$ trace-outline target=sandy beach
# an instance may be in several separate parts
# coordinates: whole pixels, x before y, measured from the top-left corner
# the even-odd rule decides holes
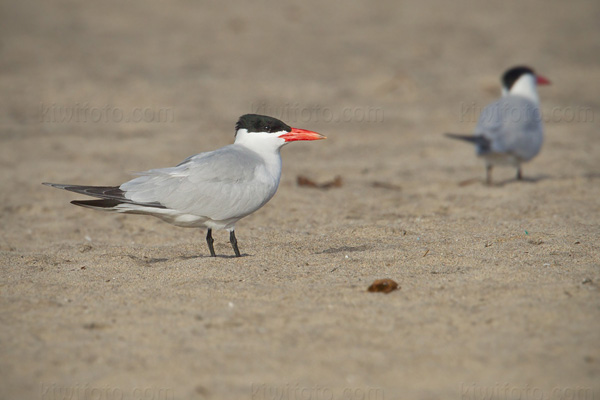
[[[0,399],[478,399],[600,399],[600,24],[599,1],[444,1],[272,2],[113,1],[33,1],[0,2],[0,201]],[[68,204],[81,196],[43,186],[41,182],[118,186],[138,171],[175,165],[188,156],[232,143],[236,119],[246,113],[268,114],[296,127],[321,132],[328,140],[291,143],[282,150],[283,170],[279,191],[267,205],[235,225],[242,258],[235,258],[225,231],[214,232],[216,258],[209,257],[204,230],[178,228],[151,217],[101,213]],[[540,155],[524,166],[525,181],[516,181],[513,168],[496,168],[493,187],[484,185],[485,169],[470,145],[445,138],[443,132],[472,133],[482,108],[500,96],[500,76],[509,66],[528,64],[553,82],[539,89],[546,138]],[[387,294],[366,291],[375,279],[393,279],[400,288]],[[320,184],[339,179],[333,188],[317,188],[297,184],[300,175]]]

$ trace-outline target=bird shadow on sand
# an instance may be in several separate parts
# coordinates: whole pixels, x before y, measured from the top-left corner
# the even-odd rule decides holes
[[[240,258],[233,255],[218,255],[215,257],[208,255],[199,254],[201,255],[185,255],[172,257],[168,258],[164,257],[153,257],[149,258],[132,255],[126,255],[131,259],[142,265],[148,266],[156,264],[165,263],[179,260],[202,259],[210,259],[214,258],[223,259],[231,259],[242,258],[251,256],[251,255],[243,253]]]
[[[372,247],[367,245],[366,245],[363,245],[359,246],[345,246],[334,248],[330,248],[313,254],[331,254],[343,252],[360,252],[368,250]]]
[[[236,259],[240,258],[249,257],[252,255],[247,254],[243,253],[245,254],[241,254],[241,257],[238,257],[234,255],[218,255],[215,257],[213,257],[209,255],[203,255],[185,256],[181,256],[175,257],[180,260],[199,259],[210,259],[214,258],[221,259]]]
[[[509,184],[520,183],[531,184],[550,179],[552,179],[552,176],[543,174],[542,175],[532,176],[526,176],[520,179],[515,178],[511,178],[506,180],[495,182],[490,186],[502,187]]]
[[[553,179],[553,177],[549,175],[542,174],[534,177],[528,176],[524,177],[520,180],[516,178],[511,178],[499,181],[495,181],[490,185],[486,184],[485,180],[480,178],[472,178],[458,182],[458,186],[463,187],[468,186],[479,183],[484,186],[491,187],[503,187],[510,184],[520,183],[531,184],[550,179]]]

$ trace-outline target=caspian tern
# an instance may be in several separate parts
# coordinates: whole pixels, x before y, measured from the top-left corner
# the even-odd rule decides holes
[[[483,158],[486,164],[486,183],[491,186],[492,180],[492,168],[496,165],[511,165],[517,168],[517,179],[522,180],[521,163],[529,161],[539,153],[543,142],[543,128],[536,85],[546,85],[551,83],[548,79],[535,73],[531,68],[522,66],[509,69],[502,75],[502,97],[482,110],[473,136],[447,133],[448,137],[464,140],[475,144],[477,155]]]
[[[99,198],[98,200],[74,200],[72,204],[99,210],[124,213],[152,215],[179,227],[204,227],[208,229],[206,238],[211,256],[215,257],[212,234],[212,229],[227,229],[230,233],[230,242],[237,257],[241,257],[234,231],[236,222],[254,212],[266,204],[276,192],[280,181],[282,164],[280,150],[283,145],[293,141],[326,139],[323,135],[312,131],[293,128],[278,119],[262,115],[249,114],[241,116],[237,123],[234,143],[214,151],[197,154],[186,159],[175,167],[154,169],[140,173],[138,177],[118,186],[86,186],[44,183],[49,186]]]

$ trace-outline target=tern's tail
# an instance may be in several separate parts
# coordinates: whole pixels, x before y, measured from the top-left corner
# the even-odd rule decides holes
[[[478,136],[461,134],[449,133],[445,133],[445,136],[455,139],[466,141],[477,144],[481,142],[481,140],[485,140],[482,136]]]
[[[477,149],[480,154],[482,153],[489,152],[490,150],[491,143],[489,139],[481,135],[469,135],[449,133],[445,133],[445,137],[446,136],[450,138],[455,139],[466,141],[476,145]]]
[[[165,208],[163,205],[157,202],[141,203],[133,201],[125,196],[125,191],[121,190],[118,186],[89,186],[47,183],[42,183],[45,185],[78,193],[93,197],[99,198],[101,200],[75,200],[71,202],[72,204],[85,207],[98,209],[111,210],[122,204],[138,205],[144,207]]]

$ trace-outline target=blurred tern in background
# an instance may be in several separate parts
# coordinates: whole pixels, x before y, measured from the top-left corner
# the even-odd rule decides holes
[[[241,116],[237,123],[234,143],[214,151],[202,153],[190,157],[174,167],[155,169],[140,173],[137,178],[114,187],[69,185],[63,184],[43,183],[50,186],[98,198],[98,200],[74,200],[72,204],[99,210],[123,213],[152,215],[179,227],[204,227],[208,229],[206,238],[211,256],[215,257],[212,234],[212,229],[227,229],[230,233],[230,242],[237,257],[241,257],[234,231],[236,222],[254,212],[267,203],[276,192],[280,181],[282,164],[279,148],[292,141],[326,139],[323,135],[307,130],[292,128],[280,120],[271,117],[253,114]]]
[[[492,185],[492,168],[496,165],[510,165],[517,168],[517,179],[522,180],[521,163],[529,161],[539,153],[543,142],[543,128],[536,85],[547,85],[551,82],[544,77],[536,74],[532,69],[522,66],[509,69],[502,75],[502,98],[482,109],[474,135],[467,135],[447,133],[448,137],[467,141],[473,143],[476,147],[476,153],[486,161],[486,181],[487,185]]]

